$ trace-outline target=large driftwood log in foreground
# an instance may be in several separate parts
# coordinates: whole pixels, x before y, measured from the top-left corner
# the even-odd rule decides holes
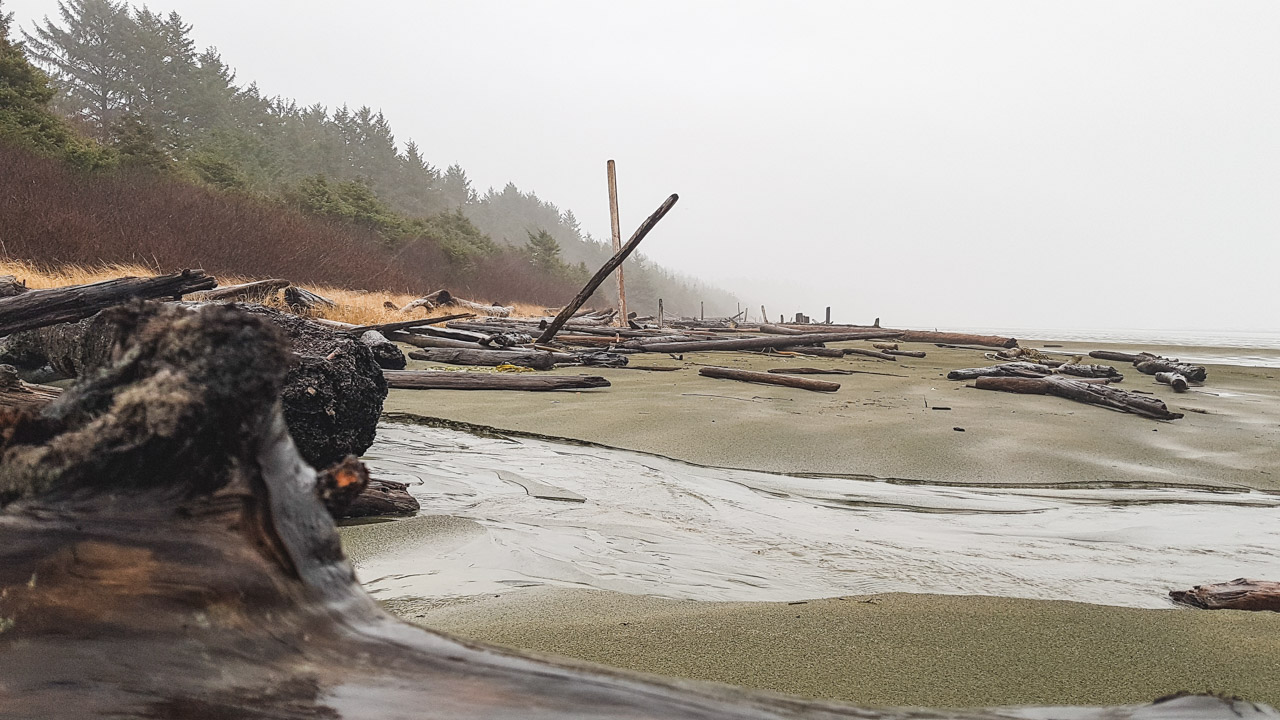
[[[217,281],[200,270],[184,270],[176,273],[148,278],[126,277],[84,285],[30,291],[6,298],[0,298],[0,336],[61,323],[68,323],[92,316],[105,308],[137,298],[145,299],[179,297],[185,294],[211,289],[217,286]]]
[[[662,353],[762,349],[767,348],[782,349],[827,342],[837,342],[849,340],[874,339],[897,337],[897,333],[880,331],[862,331],[853,333],[813,333],[804,335],[784,336],[783,335],[719,340],[705,340],[681,342],[651,343],[637,346],[645,352],[664,352]]]
[[[587,389],[608,387],[612,384],[605,378],[598,376],[533,376],[521,374],[439,371],[424,370],[420,371],[383,371],[389,388],[422,390],[429,389],[545,391],[574,389]]]
[[[546,343],[551,341],[559,330],[590,297],[613,271],[622,264],[644,238],[671,209],[678,200],[678,195],[672,194],[639,227],[624,246],[613,255],[592,277],[577,295],[561,311],[536,340],[540,343]]]
[[[0,715],[55,720],[134,717],[269,720],[407,720],[411,718],[566,720],[755,720],[860,718],[864,720],[994,720],[1011,714],[998,711],[865,710],[688,682],[638,677],[619,671],[541,659],[448,638],[392,619],[361,589],[314,489],[315,475],[296,454],[277,406],[289,350],[271,326],[232,307],[210,306],[187,318],[170,318],[140,334],[114,364],[67,392],[37,420],[20,422],[7,434],[0,477]],[[1241,701],[1186,697],[1142,707],[1070,711],[1079,720],[1264,717],[1269,710]],[[1050,717],[1039,711],[1015,713],[1020,717]]]
[[[1280,611],[1280,582],[1256,580],[1240,578],[1228,582],[1205,585],[1198,585],[1187,591],[1170,591],[1169,595],[1175,602],[1199,608],[1212,610],[1225,609],[1259,611]]]
[[[699,374],[708,377],[783,386],[807,390],[823,392],[833,392],[839,390],[840,384],[834,382],[765,372],[761,372],[720,367],[704,367],[699,370]]]
[[[1182,418],[1183,414],[1169,411],[1165,403],[1153,397],[1111,387],[1103,382],[1094,382],[1057,376],[1040,378],[983,376],[976,379],[974,386],[980,389],[1030,394],[1049,394],[1089,404],[1094,404],[1158,420],[1173,420]]]

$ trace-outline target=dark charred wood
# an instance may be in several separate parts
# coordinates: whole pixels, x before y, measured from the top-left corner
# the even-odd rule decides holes
[[[290,349],[268,322],[230,306],[210,305],[190,316],[159,318],[129,340],[129,350],[67,392],[64,400],[13,427],[0,466],[0,617],[6,620],[0,647],[5,717],[55,720],[126,717],[285,720],[418,718],[563,720],[592,718],[689,720],[986,719],[1008,715],[998,711],[867,710],[723,687],[640,676],[460,641],[400,622],[383,611],[361,588],[315,489],[316,475],[297,455],[275,400],[281,393]],[[1077,720],[1267,717],[1272,711],[1240,701],[1183,697],[1140,708],[1071,710]]]
[[[1174,602],[1202,609],[1217,610],[1275,611],[1280,613],[1280,582],[1257,580],[1239,578],[1228,582],[1197,586],[1185,591],[1170,591],[1169,595]]]
[[[827,342],[838,342],[847,340],[876,339],[898,336],[895,332],[873,331],[866,331],[855,333],[839,333],[757,337],[749,338],[644,344],[638,347],[646,352],[661,352],[672,353],[729,350],[746,350],[770,348],[781,349]]]
[[[672,194],[656,211],[643,222],[624,246],[613,255],[592,277],[573,300],[568,303],[536,340],[540,343],[546,343],[551,341],[559,330],[613,272],[636,248],[643,239],[670,210],[678,200],[678,195]]]
[[[33,290],[6,298],[0,298],[0,336],[56,324],[74,322],[91,316],[106,308],[134,299],[171,298],[216,287],[217,281],[200,270],[184,270],[177,273],[149,278],[126,277],[90,284],[41,290]]]
[[[1153,375],[1163,372],[1180,374],[1190,381],[1202,383],[1207,379],[1207,371],[1205,367],[1180,363],[1162,358],[1141,360],[1135,364],[1135,368],[1144,374]]]
[[[428,390],[432,389],[451,390],[499,390],[544,391],[602,388],[611,386],[607,379],[599,376],[567,376],[561,375],[539,376],[499,373],[434,371],[383,371],[388,385],[394,389]]]
[[[403,352],[392,342],[380,332],[371,330],[363,333],[359,336],[360,342],[369,348],[378,366],[383,369],[399,370],[406,368],[407,360]]]
[[[834,392],[840,388],[840,383],[801,377],[795,377],[788,375],[720,367],[701,367],[698,374],[708,377],[790,387],[800,389],[823,392]]]
[[[453,365],[484,366],[492,367],[507,364],[539,370],[548,370],[554,367],[557,361],[568,363],[574,362],[575,358],[571,355],[536,351],[530,352],[502,351],[497,350],[436,348],[411,351],[409,357],[413,359]]]

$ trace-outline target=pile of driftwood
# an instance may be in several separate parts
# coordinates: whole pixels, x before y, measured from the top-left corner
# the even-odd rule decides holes
[[[27,718],[270,718],[274,720],[394,718],[656,718],[713,720],[998,718],[1011,715],[999,710],[866,709],[683,681],[658,679],[464,642],[399,622],[361,589],[325,505],[360,483],[360,464],[348,463],[318,477],[298,454],[276,400],[284,392],[293,349],[269,319],[226,304],[188,310],[150,305],[111,311],[137,328],[97,373],[82,378],[39,416],[0,417],[5,462],[0,467],[0,652],[4,716]],[[1275,717],[1268,708],[1214,697],[1181,697],[1141,707],[1071,709],[1077,718]],[[1051,716],[1060,711],[1017,710],[1019,716]]]

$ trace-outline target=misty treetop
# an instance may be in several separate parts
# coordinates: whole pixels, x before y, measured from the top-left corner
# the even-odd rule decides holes
[[[0,138],[17,134],[10,126],[34,126],[26,145],[65,146],[68,157],[79,138],[67,125],[100,142],[102,157],[81,158],[80,166],[93,167],[114,163],[145,168],[233,192],[248,193],[285,202],[307,213],[344,220],[376,231],[393,247],[427,236],[439,244],[448,260],[462,271],[504,246],[524,253],[535,264],[554,256],[556,272],[567,273],[578,266],[597,267],[611,255],[611,244],[598,241],[582,228],[573,213],[510,184],[478,194],[463,168],[454,163],[442,171],[430,164],[419,143],[397,141],[388,118],[368,106],[329,108],[265,94],[255,83],[241,83],[215,48],[199,49],[191,37],[192,27],[174,11],[166,14],[112,0],[59,0],[57,13],[23,32],[24,42],[0,45],[0,72],[6,79],[0,91],[33,108],[53,107],[67,122],[52,116],[9,122],[0,115]],[[733,296],[667,272],[639,256],[627,262],[629,304],[645,313],[653,310],[660,295],[671,309],[693,313],[702,299],[719,313],[735,306]],[[13,67],[24,51],[39,69],[26,79]],[[93,144],[81,141],[80,155],[92,155]]]

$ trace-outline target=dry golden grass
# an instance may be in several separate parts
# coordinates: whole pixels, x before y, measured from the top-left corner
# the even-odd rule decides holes
[[[334,301],[338,307],[316,314],[320,318],[359,325],[367,325],[392,322],[418,317],[437,317],[457,313],[453,308],[441,308],[428,312],[416,308],[411,315],[397,310],[415,299],[412,295],[383,292],[360,291],[322,286],[302,285],[303,288]],[[110,264],[90,267],[73,265],[54,267],[48,267],[25,261],[0,259],[0,275],[14,275],[33,289],[40,289],[97,282],[124,276],[150,276],[155,274],[151,269],[137,265]],[[545,315],[544,308],[536,305],[515,304],[515,316],[533,317]],[[260,279],[224,275],[217,278],[221,286],[233,285]],[[278,296],[267,304],[282,305],[282,300]],[[391,303],[395,309],[386,307],[385,303]]]

